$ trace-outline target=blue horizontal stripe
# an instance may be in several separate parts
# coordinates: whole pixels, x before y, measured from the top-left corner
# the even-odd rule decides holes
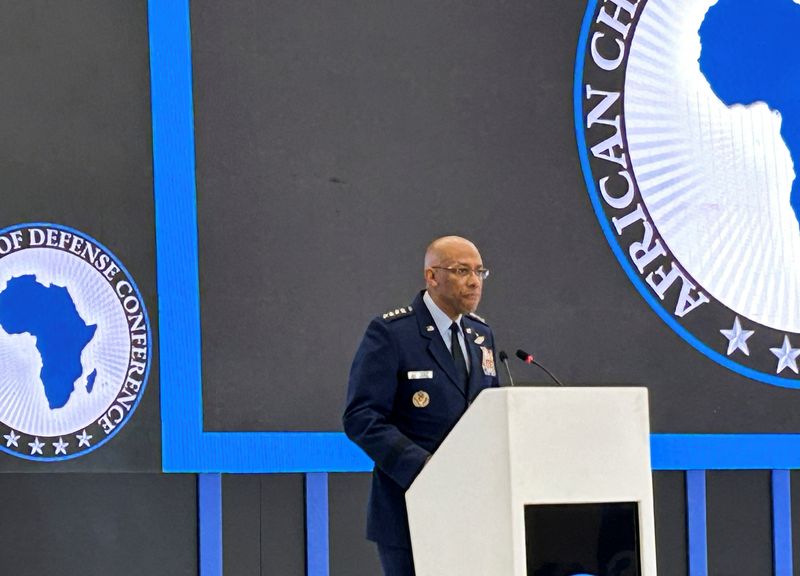
[[[654,470],[731,469],[783,469],[800,468],[800,435],[796,434],[653,434],[651,438],[651,461]]]
[[[275,432],[249,433],[205,432],[194,434],[187,434],[180,438],[171,437],[175,442],[169,451],[169,458],[164,459],[164,472],[220,472],[243,473],[310,472],[364,472],[372,470],[372,461],[342,433],[312,432]]]
[[[170,461],[165,463],[165,472],[231,472],[235,473],[302,472],[366,472],[372,469],[372,461],[341,432],[204,432],[186,427],[170,438],[174,443],[170,450]],[[651,460],[653,470],[762,469],[789,469],[800,468],[800,435],[760,434],[719,434],[653,434],[651,438]]]

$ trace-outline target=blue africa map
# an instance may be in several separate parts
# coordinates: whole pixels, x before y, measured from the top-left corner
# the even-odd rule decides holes
[[[710,7],[699,31],[702,49],[699,61],[701,71],[709,82],[713,91],[727,107],[737,104],[747,105],[763,101],[772,110],[782,115],[781,135],[790,154],[796,174],[791,191],[791,207],[800,225],[800,178],[796,177],[800,169],[800,64],[800,44],[796,35],[800,27],[800,6],[792,0],[720,0]]]
[[[41,355],[42,367],[40,375],[49,407],[55,409],[65,406],[75,388],[75,382],[83,372],[81,353],[95,335],[97,325],[87,325],[80,316],[67,288],[55,285],[45,286],[38,282],[35,275],[24,275],[10,279],[6,287],[0,294],[0,327],[10,335],[27,333],[35,337],[37,349]],[[95,369],[87,378],[86,389],[91,393],[97,373]]]

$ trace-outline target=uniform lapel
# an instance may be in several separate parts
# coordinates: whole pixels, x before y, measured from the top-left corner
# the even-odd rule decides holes
[[[452,356],[435,326],[433,319],[420,293],[415,300],[413,306],[417,312],[416,316],[418,321],[420,333],[423,337],[428,339],[428,351],[453,384],[458,388],[462,395],[466,397],[466,392],[461,384],[459,384]],[[434,326],[434,331],[428,331],[428,326]]]

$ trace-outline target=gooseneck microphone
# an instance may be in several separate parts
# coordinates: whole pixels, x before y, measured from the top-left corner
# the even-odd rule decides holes
[[[537,366],[541,369],[559,386],[564,386],[550,371],[534,359],[534,356],[520,349],[517,349],[516,356],[524,362],[528,364],[532,364]]]
[[[505,351],[501,350],[499,353],[499,357],[500,361],[504,363],[510,382],[510,386],[514,387],[514,382],[510,370],[508,360],[508,356]]]

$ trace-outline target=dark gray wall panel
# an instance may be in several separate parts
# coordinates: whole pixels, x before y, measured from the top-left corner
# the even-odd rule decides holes
[[[226,475],[222,477],[223,528],[223,573],[227,576],[261,574],[261,511],[260,506],[261,480],[259,475]],[[298,514],[295,509],[292,514]]]
[[[380,563],[375,544],[366,540],[366,510],[371,482],[371,474],[330,474],[329,478],[330,544],[330,569],[332,575],[371,576],[381,573]]]
[[[768,471],[708,471],[707,476],[707,495],[708,559],[709,573],[730,576],[747,576],[772,573],[771,506],[770,475]]]
[[[510,172],[505,178],[517,182],[531,176],[528,151],[535,141],[529,108],[533,52],[518,49],[533,42],[529,26],[538,11],[532,5],[440,3],[306,3],[245,1],[229,6],[200,2],[192,4],[203,310],[206,426],[212,429],[337,429],[349,362],[367,319],[387,308],[407,304],[420,286],[422,253],[428,240],[446,230],[475,235],[493,228],[496,169]],[[235,256],[231,252],[232,230],[237,230]],[[524,164],[523,175],[510,173]]]
[[[22,222],[50,221],[77,228],[107,246],[128,269],[140,288],[150,316],[153,341],[157,341],[157,321],[148,48],[146,1],[142,0],[91,0],[83,2],[54,2],[34,0],[25,3],[4,2],[0,19],[0,67],[4,72],[0,88],[0,178],[2,182],[2,227]],[[0,454],[0,470],[53,471],[160,470],[160,427],[157,347],[153,351],[149,385],[130,423],[107,444],[91,454],[70,462],[38,464]]]
[[[305,576],[304,474],[276,474],[272,475],[223,475],[223,566],[225,576],[250,576],[254,574],[290,576]]]
[[[332,474],[330,478],[330,528],[331,574],[345,574],[355,576],[368,576],[380,573],[380,565],[374,544],[365,539],[366,506],[369,492],[371,474]],[[688,575],[687,548],[685,476],[683,472],[655,472],[654,477],[657,559],[660,573],[676,576]]]
[[[206,428],[245,430],[337,429],[350,360],[369,317],[408,302],[421,284],[422,251],[432,236],[455,232],[475,239],[493,272],[481,310],[493,323],[503,348],[528,347],[566,381],[649,385],[654,431],[797,431],[798,394],[744,379],[707,360],[672,333],[637,295],[604,242],[586,194],[575,149],[571,98],[574,53],[585,2],[369,2],[340,3],[239,0],[227,3],[192,1],[203,317]],[[0,20],[1,166],[4,226],[25,221],[52,221],[79,228],[108,246],[130,270],[143,293],[156,336],[157,322],[146,1],[58,2],[4,3]],[[15,542],[0,557],[0,574],[197,574],[195,476],[10,474],[2,475],[3,542]],[[225,574],[304,575],[303,475],[224,477]],[[709,555],[712,574],[769,574],[770,570],[769,488],[767,472],[709,473]],[[155,350],[148,389],[131,423],[103,449],[71,462],[41,465],[0,455],[0,472],[160,470],[157,354]],[[379,561],[363,534],[369,475],[330,475],[331,574],[376,574]],[[685,496],[682,473],[655,474],[659,564],[663,574],[685,575]],[[518,365],[518,380],[544,382],[543,376]]]
[[[796,432],[800,397],[794,391],[748,380],[707,359],[670,330],[638,295],[607,246],[590,204],[577,156],[572,110],[573,66],[584,2],[368,2],[337,3],[240,0],[223,4],[201,0],[192,3],[203,338],[205,425],[210,430],[338,430],[349,363],[370,317],[409,302],[421,284],[422,253],[427,242],[438,234],[457,233],[474,238],[492,272],[480,311],[492,324],[501,348],[529,348],[565,382],[643,385],[649,386],[654,432]],[[544,382],[544,376],[516,363],[517,379]]]
[[[261,576],[271,576],[275,574],[290,576],[305,576],[305,566],[304,475],[300,474],[261,475],[261,553],[262,559]]]
[[[688,576],[687,552],[686,503],[685,474],[680,471],[676,472],[654,472],[653,479],[657,554],[657,561],[659,573],[671,576]]]
[[[303,475],[223,475],[223,550],[224,572],[226,576],[249,576],[253,574],[305,576],[304,506]],[[366,509],[370,479],[370,474],[330,474],[329,479],[329,519],[330,570],[332,575],[369,576],[380,573],[380,565],[374,545],[365,539]]]
[[[0,573],[18,576],[40,576],[44,574],[75,576],[114,574],[121,576],[197,576],[197,509],[196,478],[192,475],[120,474],[2,474],[0,478],[0,507],[3,511],[3,521],[0,525],[0,538],[8,544],[0,556]]]

